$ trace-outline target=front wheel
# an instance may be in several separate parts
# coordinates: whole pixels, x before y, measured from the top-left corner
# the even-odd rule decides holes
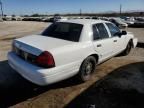
[[[93,56],[89,56],[91,57],[86,58],[82,64],[80,68],[79,75],[80,80],[83,82],[84,82],[88,81],[91,77],[91,75],[94,71],[96,67],[96,60]]]

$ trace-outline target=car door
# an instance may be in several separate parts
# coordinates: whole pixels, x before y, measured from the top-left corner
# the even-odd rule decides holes
[[[124,50],[125,46],[125,36],[121,35],[121,32],[118,27],[111,23],[106,23],[107,26],[110,32],[112,41],[113,41],[113,49],[114,49],[113,53],[114,55],[117,54],[123,50]]]
[[[110,37],[106,28],[105,29],[105,25],[102,23],[97,23],[99,24],[94,24],[93,27],[93,43],[95,51],[99,53],[99,60],[102,61],[106,60],[107,59],[112,56],[113,48],[113,44],[112,44],[113,42],[110,38]]]

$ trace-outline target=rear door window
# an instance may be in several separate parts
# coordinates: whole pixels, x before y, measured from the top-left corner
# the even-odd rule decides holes
[[[95,30],[94,35],[95,33],[95,38],[104,39],[109,38],[109,35],[103,23],[101,23],[93,25],[95,26]],[[97,35],[97,36],[96,37],[96,35]]]
[[[93,40],[97,40],[100,39],[99,31],[98,30],[96,26],[97,25],[93,25]]]

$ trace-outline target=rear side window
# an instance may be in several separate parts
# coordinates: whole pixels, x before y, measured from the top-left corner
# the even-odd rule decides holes
[[[96,26],[99,32],[99,34],[101,38],[102,39],[109,38],[108,32],[107,31],[104,25],[105,24],[99,23],[101,24],[96,24]]]
[[[83,26],[83,25],[80,24],[68,23],[56,22],[58,23],[55,23],[48,27],[42,34],[44,36],[45,36],[61,39],[71,41],[78,42],[80,37]]]
[[[93,25],[94,41],[95,40],[100,39],[104,39],[109,38],[109,35],[104,25],[105,24],[100,23],[98,24]]]

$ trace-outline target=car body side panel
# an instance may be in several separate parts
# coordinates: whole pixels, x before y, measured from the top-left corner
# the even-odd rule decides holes
[[[84,59],[88,57],[90,55],[94,54],[98,54],[98,52],[94,51],[92,42],[88,41],[90,42],[83,42],[71,45],[66,46],[59,48],[51,50],[50,51],[54,57],[54,58],[56,65],[56,66],[60,66],[71,63],[72,62],[76,61],[80,61],[79,67],[80,66]]]
[[[95,41],[93,42],[94,48],[95,51],[99,53],[99,61],[103,61],[110,57],[113,53],[113,49],[112,40],[109,38],[107,39]],[[101,47],[98,46],[101,45]]]

